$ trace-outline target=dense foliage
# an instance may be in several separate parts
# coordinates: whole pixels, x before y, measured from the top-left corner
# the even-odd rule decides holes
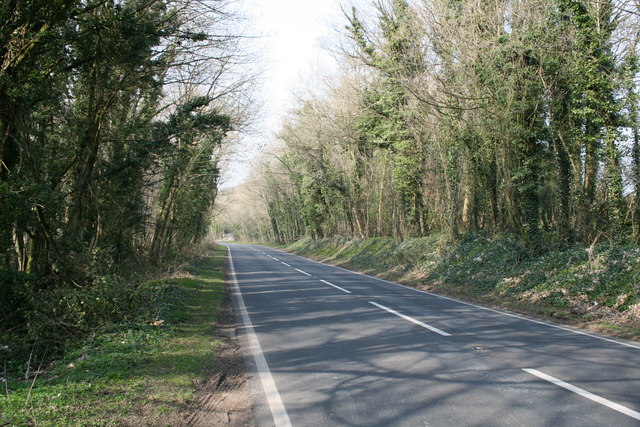
[[[39,340],[72,336],[107,321],[126,318],[139,293],[130,280],[122,280],[143,263],[161,263],[205,236],[218,181],[216,150],[238,121],[231,104],[242,82],[228,79],[226,69],[237,60],[239,37],[230,35],[232,15],[224,2],[199,0],[19,0],[0,3],[0,222],[0,334],[18,331]]]
[[[193,414],[201,383],[212,375],[212,369],[219,371],[223,369],[217,364],[216,353],[222,348],[218,334],[211,334],[212,328],[225,315],[220,310],[224,294],[224,261],[227,253],[226,248],[204,245],[198,257],[187,257],[182,267],[181,276],[189,272],[190,278],[169,277],[144,283],[140,288],[142,296],[131,312],[126,322],[113,324],[89,335],[49,364],[50,352],[36,351],[24,358],[5,358],[16,346],[10,342],[0,352],[3,369],[0,373],[4,391],[0,397],[0,424],[15,426],[127,425],[132,426],[184,425],[187,414]]]
[[[404,238],[442,231],[451,239],[478,230],[493,233],[512,233],[534,251],[549,245],[591,244],[595,241],[636,242],[640,234],[638,186],[640,174],[637,92],[639,11],[637,4],[623,0],[535,0],[517,1],[435,0],[427,2],[374,1],[375,16],[366,16],[354,9],[346,17],[343,59],[344,70],[339,81],[322,96],[311,96],[291,115],[281,134],[274,161],[267,159],[248,185],[261,196],[265,212],[263,221],[231,221],[241,237],[289,242],[306,235],[316,238],[337,235],[356,238],[386,236]]]

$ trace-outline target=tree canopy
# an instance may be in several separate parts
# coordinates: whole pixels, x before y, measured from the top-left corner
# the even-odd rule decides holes
[[[217,192],[219,147],[246,119],[236,112],[246,96],[250,78],[232,70],[243,61],[242,34],[234,27],[236,16],[226,1],[186,0],[19,0],[0,3],[0,248],[0,332],[27,325],[36,338],[48,327],[78,332],[96,307],[85,294],[98,287],[116,298],[123,281],[107,277],[129,276],[144,264],[162,264],[208,234],[212,206]],[[115,302],[103,317],[118,311]]]
[[[281,142],[272,159],[254,172],[253,182],[263,182],[259,194],[268,215],[263,220],[267,226],[255,227],[244,237],[289,242],[306,235],[316,238],[328,236],[363,237],[388,236],[403,238],[441,232],[453,239],[468,232],[510,233],[520,237],[533,252],[551,244],[591,244],[594,240],[607,239],[615,243],[638,242],[638,190],[640,163],[638,155],[637,73],[638,9],[635,3],[623,0],[535,0],[517,1],[435,0],[431,1],[375,0],[373,16],[365,16],[355,8],[346,11],[341,57],[344,71],[326,95],[310,95],[290,116],[279,137]],[[243,229],[240,218],[231,225]]]

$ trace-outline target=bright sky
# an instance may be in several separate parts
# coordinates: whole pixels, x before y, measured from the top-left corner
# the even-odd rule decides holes
[[[282,119],[288,110],[295,106],[296,94],[318,82],[319,76],[327,74],[335,70],[337,66],[333,58],[323,47],[331,39],[336,37],[336,26],[340,26],[344,21],[340,7],[340,0],[247,0],[247,10],[252,23],[252,33],[264,36],[259,42],[259,53],[264,64],[263,86],[258,97],[264,105],[263,118],[259,121],[260,135],[244,138],[236,160],[232,162],[224,175],[223,187],[231,187],[241,182],[249,174],[249,161],[260,148],[272,140],[282,124]]]

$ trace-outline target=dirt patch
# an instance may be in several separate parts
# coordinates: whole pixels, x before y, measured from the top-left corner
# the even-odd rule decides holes
[[[236,333],[236,326],[231,298],[228,289],[218,312],[217,324],[213,332],[220,341],[216,354],[217,354],[212,371],[208,378],[200,384],[197,398],[184,420],[184,425],[191,426],[256,426],[257,424],[252,407],[248,379],[238,337]]]

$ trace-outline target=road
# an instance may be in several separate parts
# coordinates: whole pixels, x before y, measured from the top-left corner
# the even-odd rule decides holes
[[[241,324],[241,336],[251,356],[250,361],[264,406],[260,412],[264,425],[323,426],[405,426],[640,426],[640,346],[632,342],[608,338],[454,300],[320,263],[270,248],[251,245],[227,244],[235,274],[235,301]]]

